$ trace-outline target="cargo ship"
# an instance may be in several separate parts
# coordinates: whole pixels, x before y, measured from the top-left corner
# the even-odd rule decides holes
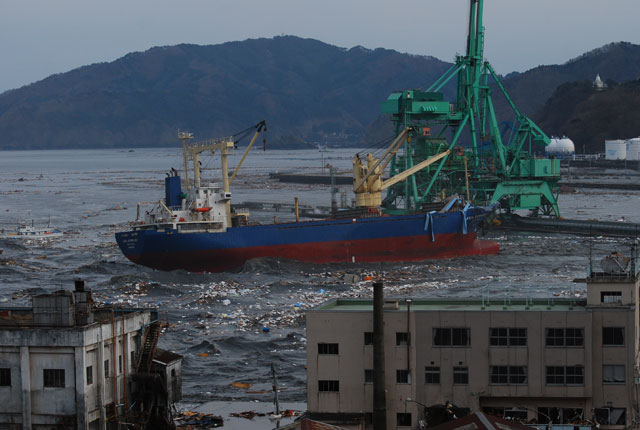
[[[265,126],[262,122],[256,125],[255,133],[232,175],[228,173],[227,156],[235,147],[234,137],[191,144],[191,133],[178,133],[182,142],[184,162],[184,192],[178,170],[172,169],[165,179],[165,198],[141,217],[139,208],[137,218],[128,231],[116,233],[116,240],[123,254],[134,263],[162,271],[181,269],[194,272],[221,272],[237,269],[250,259],[259,258],[287,259],[311,263],[418,261],[427,259],[496,254],[500,248],[496,242],[477,239],[477,231],[493,208],[475,207],[454,195],[436,205],[435,209],[403,214],[387,214],[379,207],[381,191],[392,181],[396,183],[412,175],[411,169],[403,173],[403,177],[382,181],[383,161],[368,155],[366,165],[358,156],[354,157],[354,189],[356,196],[356,207],[346,211],[335,211],[330,219],[301,221],[296,214],[296,222],[265,224],[250,223],[247,213],[236,213],[231,208],[231,184],[259,134]],[[204,152],[220,153],[222,183],[201,183],[199,155]],[[188,162],[193,161],[193,182],[189,177]],[[420,164],[435,162],[444,155],[440,154]],[[402,133],[393,141],[396,146],[407,134]]]

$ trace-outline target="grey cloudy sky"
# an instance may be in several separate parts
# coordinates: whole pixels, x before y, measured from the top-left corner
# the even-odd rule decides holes
[[[465,46],[468,0],[126,0],[0,0],[0,92],[28,84],[54,74],[96,62],[112,61],[132,51],[143,51],[151,47],[181,43],[216,44],[228,41],[287,34],[312,38],[343,47],[361,45],[368,48],[382,47],[420,55],[432,55],[443,60],[452,61],[456,52],[463,53]],[[500,73],[523,71],[538,65],[559,63],[610,42],[623,41],[640,44],[640,0],[485,0],[486,56]]]

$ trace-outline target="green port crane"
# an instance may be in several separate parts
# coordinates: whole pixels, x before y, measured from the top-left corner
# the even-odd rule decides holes
[[[389,187],[382,204],[388,212],[397,213],[418,210],[424,205],[440,198],[445,194],[459,193],[476,202],[500,202],[502,207],[508,210],[527,209],[533,213],[560,217],[557,200],[559,188],[560,164],[558,159],[536,158],[534,151],[550,144],[548,136],[529,118],[518,110],[489,62],[483,59],[484,38],[483,15],[483,0],[470,0],[469,31],[467,41],[466,55],[457,57],[454,65],[426,90],[408,90],[393,92],[382,105],[382,113],[391,114],[396,136],[408,129],[412,130],[405,140],[403,151],[396,154],[390,164],[389,176],[393,177],[432,157],[445,151],[450,152],[436,163],[409,176],[407,180]],[[510,132],[504,140],[495,112],[491,93],[496,89],[503,94],[515,117]],[[446,101],[441,91],[453,78],[457,78],[456,100],[452,102]],[[468,139],[462,138],[464,129],[468,131]]]

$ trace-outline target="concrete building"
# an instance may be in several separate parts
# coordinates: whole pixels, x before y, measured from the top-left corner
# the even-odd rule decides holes
[[[639,421],[638,401],[639,329],[638,298],[639,280],[634,258],[630,263],[609,265],[604,259],[601,271],[590,270],[586,280],[587,298],[578,300],[561,298],[539,299],[426,300],[386,299],[384,314],[384,347],[387,425],[389,429],[416,428],[425,417],[426,406],[450,403],[469,412],[483,412],[537,422],[558,424],[591,419],[595,416],[603,429],[637,428]],[[336,299],[307,312],[307,399],[309,415],[321,417],[323,421],[350,428],[370,428],[373,405],[373,323],[372,300]],[[609,256],[608,263],[614,260],[624,263],[622,256]],[[354,425],[354,417],[359,415],[361,423]]]
[[[146,336],[143,329],[150,327],[157,318],[157,311],[150,309],[126,309],[110,307],[96,307],[82,281],[76,281],[76,291],[61,291],[32,298],[33,308],[0,308],[0,429],[47,429],[51,428],[104,429],[115,425],[114,416],[123,412],[123,407],[131,402],[131,375],[136,372],[136,364],[140,358]]]

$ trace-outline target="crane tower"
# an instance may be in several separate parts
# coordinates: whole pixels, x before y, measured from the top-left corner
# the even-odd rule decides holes
[[[508,209],[529,209],[535,214],[559,216],[557,201],[560,175],[560,160],[535,157],[534,151],[551,143],[548,136],[529,118],[518,110],[489,62],[483,59],[484,38],[483,15],[483,0],[470,0],[469,21],[466,55],[457,57],[454,65],[426,90],[408,90],[393,92],[382,105],[382,113],[391,114],[397,136],[406,129],[411,130],[404,143],[403,151],[396,154],[390,165],[390,178],[444,151],[450,151],[439,162],[417,172],[404,181],[388,188],[382,205],[390,212],[402,212],[420,209],[423,205],[448,194],[459,193],[476,202],[500,202],[502,207]],[[502,93],[514,113],[510,134],[502,135],[492,99],[492,92]],[[457,79],[456,96],[453,102],[445,100],[442,88],[454,78]]]

